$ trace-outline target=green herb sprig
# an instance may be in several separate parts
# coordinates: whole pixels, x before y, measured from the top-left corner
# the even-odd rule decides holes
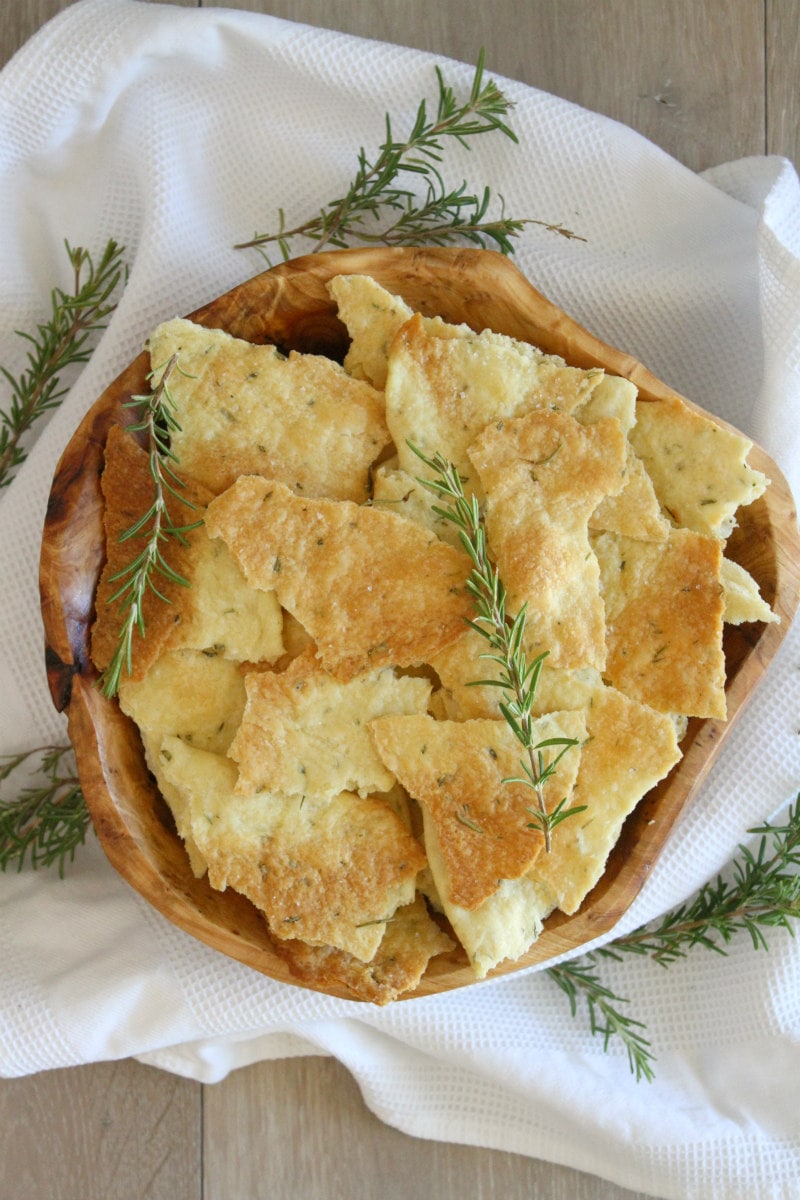
[[[557,737],[536,741],[532,712],[535,695],[546,652],[527,662],[524,646],[527,606],[523,605],[515,616],[508,614],[506,592],[497,569],[489,558],[484,520],[476,497],[466,498],[458,469],[439,453],[429,458],[409,442],[410,449],[436,474],[433,479],[420,478],[419,483],[447,501],[447,507],[433,506],[434,513],[456,526],[461,543],[474,564],[465,585],[473,600],[476,617],[467,623],[489,644],[489,651],[479,656],[498,665],[498,677],[473,681],[473,686],[489,686],[501,689],[506,695],[497,704],[506,722],[525,751],[525,757],[520,760],[522,775],[504,779],[503,783],[521,783],[531,788],[536,796],[536,807],[526,809],[532,818],[526,827],[543,832],[546,852],[551,850],[552,831],[564,820],[586,809],[585,805],[566,808],[567,796],[548,812],[543,789],[566,753],[578,744],[576,739]],[[547,762],[545,752],[554,748],[556,752]]]
[[[606,1047],[613,1036],[620,1036],[626,1047],[631,1068],[637,1079],[653,1079],[653,1054],[644,1033],[645,1025],[624,1015],[618,1006],[629,1003],[600,981],[596,970],[603,960],[621,961],[626,954],[644,955],[665,968],[686,957],[697,946],[724,955],[735,936],[747,932],[754,949],[768,949],[767,933],[780,927],[794,937],[796,920],[800,919],[800,793],[781,824],[766,823],[748,831],[759,840],[755,849],[741,844],[729,870],[704,885],[691,900],[670,911],[665,916],[575,960],[548,969],[549,976],[569,995],[573,1016],[577,1011],[578,996],[583,996],[588,1007],[592,1032],[603,1036]]]
[[[76,848],[84,842],[90,825],[90,818],[77,775],[71,745],[51,745],[37,748],[0,759],[0,782],[6,782],[25,764],[33,768],[29,773],[40,777],[38,782],[25,785],[12,800],[0,800],[0,871],[15,866],[20,871],[27,861],[32,868],[56,866],[62,878],[66,862],[73,859]]]
[[[116,650],[100,680],[101,689],[108,697],[116,695],[124,671],[131,673],[134,633],[145,635],[144,600],[149,591],[168,604],[170,600],[158,586],[159,578],[188,588],[190,582],[174,569],[164,556],[163,545],[171,540],[186,546],[186,533],[202,524],[200,520],[181,525],[174,523],[169,512],[169,496],[191,510],[196,507],[184,493],[184,483],[174,469],[177,459],[170,445],[171,434],[181,429],[174,414],[177,408],[168,383],[174,370],[180,370],[176,354],[163,367],[158,384],[150,394],[132,397],[125,407],[142,407],[142,421],[130,427],[132,431],[146,432],[149,446],[149,469],[153,484],[153,499],[149,509],[120,535],[120,541],[141,540],[145,543],[129,564],[111,577],[110,582],[121,584],[108,600],[109,605],[121,599],[124,614]]]
[[[28,367],[17,377],[2,365],[0,371],[11,388],[11,403],[7,410],[0,410],[0,488],[7,486],[13,478],[12,472],[22,464],[27,456],[21,443],[24,436],[41,416],[58,406],[68,389],[61,385],[62,374],[70,365],[87,363],[92,351],[92,335],[105,328],[109,316],[116,308],[115,293],[127,274],[122,257],[125,249],[113,240],[109,240],[98,261],[94,262],[88,250],[64,243],[73,275],[71,293],[55,287],[51,293],[51,310],[49,318],[36,326],[35,332],[17,331],[17,335],[29,343]]]
[[[279,212],[277,232],[259,234],[235,246],[239,249],[276,245],[285,261],[292,255],[292,243],[299,238],[311,241],[311,253],[330,245],[341,249],[355,242],[390,246],[430,244],[443,245],[462,240],[482,247],[493,246],[507,255],[513,252],[512,242],[528,224],[536,224],[570,239],[578,236],[560,225],[539,220],[506,217],[502,200],[500,216],[487,217],[493,194],[488,186],[473,194],[465,181],[455,187],[447,186],[441,170],[445,139],[452,138],[468,149],[470,138],[497,131],[517,144],[517,136],[505,121],[513,105],[493,81],[484,81],[485,54],[480,52],[468,100],[461,103],[437,66],[438,100],[435,118],[430,120],[425,99],[420,102],[411,132],[401,141],[394,138],[390,114],[385,114],[385,139],[376,158],[371,162],[363,147],[359,150],[357,170],[345,193],[327,204],[314,216],[288,229],[283,208]],[[409,183],[408,176],[424,181],[424,196],[420,199]],[[388,224],[379,225],[388,216]]]

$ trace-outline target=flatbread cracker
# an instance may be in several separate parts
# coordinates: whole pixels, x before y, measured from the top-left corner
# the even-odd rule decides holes
[[[532,828],[529,809],[537,800],[530,786],[503,781],[520,774],[522,748],[503,720],[439,721],[424,715],[379,718],[369,724],[384,763],[435,824],[447,875],[445,893],[449,901],[470,909],[476,907],[496,890],[501,879],[514,879],[525,873],[543,850],[543,834]],[[579,745],[569,749],[544,789],[547,807],[551,809],[572,791],[580,757]],[[551,714],[536,721],[534,735],[537,741],[555,737],[582,739],[586,728],[581,714]],[[545,760],[556,751],[544,750]]]
[[[332,798],[290,798],[268,795],[242,797],[235,792],[237,769],[230,759],[186,746],[179,738],[166,738],[161,748],[164,776],[183,795],[190,817],[192,835],[207,863],[210,886],[222,891],[229,886],[246,896],[265,913],[271,933],[277,938],[299,938],[313,944],[333,945],[367,962],[375,953],[385,932],[385,921],[400,906],[413,901],[415,877],[426,861],[423,851],[394,812],[379,799],[342,793]]]
[[[426,811],[425,818],[425,843],[432,876],[438,881],[443,897],[442,906],[457,938],[467,955],[476,979],[484,979],[489,971],[505,960],[516,960],[528,950],[542,932],[544,918],[553,908],[552,900],[547,900],[528,876],[512,880],[501,880],[495,891],[476,908],[469,909],[455,903],[447,891],[448,874],[435,823]]]
[[[148,340],[155,381],[172,355],[178,354],[178,369],[171,374],[169,383],[179,427],[172,436],[172,447],[184,471],[217,494],[232,484],[239,475],[254,473],[281,480],[304,495],[346,498],[359,502],[366,498],[369,467],[389,440],[382,395],[366,383],[352,378],[340,365],[322,356],[292,353],[286,358],[273,346],[247,343],[219,330],[210,330],[180,318],[161,324]]]
[[[623,488],[627,444],[617,421],[604,419],[585,427],[563,412],[534,411],[523,417],[487,427],[468,450],[486,495],[486,530],[508,597],[508,610],[515,614],[527,601],[526,649],[531,656],[547,651],[552,665],[567,667],[603,666],[605,659],[605,616],[599,585],[599,573],[588,538],[588,519],[602,498]]]
[[[765,476],[749,467],[745,460],[753,443],[742,434],[722,427],[710,417],[691,410],[678,396],[651,401],[637,400],[637,421],[628,436],[650,477],[660,502],[673,524],[710,536],[726,538],[733,527],[737,508],[751,503],[763,493],[768,483]]]
[[[593,692],[591,703],[585,710],[586,734],[571,803],[587,809],[560,824],[553,835],[551,853],[539,857],[528,875],[539,886],[542,896],[551,896],[553,906],[568,914],[574,913],[603,874],[608,857],[618,839],[623,822],[647,792],[664,777],[680,758],[674,723],[668,717],[632,700],[613,688],[600,686]]]
[[[607,621],[607,659],[605,674],[609,682],[630,696],[662,712],[704,717],[725,717],[725,663],[722,644],[724,590],[721,581],[721,543],[715,538],[685,530],[673,530],[665,543],[644,543],[603,533],[592,538],[592,544],[600,566]]]
[[[200,521],[201,525],[185,534],[186,545],[172,538],[162,552],[172,568],[192,583],[188,588],[158,575],[155,580],[165,602],[148,589],[144,597],[145,636],[134,630],[130,678],[139,681],[165,652],[182,648],[202,650],[240,661],[275,661],[283,652],[281,610],[274,592],[251,588],[222,542],[212,542],[202,522],[209,493],[188,482],[186,492],[195,508],[184,508],[176,501],[169,504],[171,517],[179,525]],[[109,602],[122,581],[112,578],[127,566],[141,549],[141,539],[120,540],[121,535],[153,504],[153,483],[146,454],[130,435],[114,425],[109,433],[102,481],[107,560],[99,583],[96,606],[97,616],[92,632],[92,659],[100,671],[106,668],[116,651],[124,615],[121,601]]]
[[[740,624],[747,622],[757,622],[776,623],[780,620],[760,594],[758,585],[746,569],[736,562],[723,556],[721,567],[721,579],[724,590],[725,603],[724,616],[725,623]]]
[[[459,469],[466,494],[475,490],[478,481],[466,449],[487,424],[536,409],[571,413],[587,400],[602,377],[602,371],[585,371],[525,352],[509,339],[477,335],[446,338],[430,334],[418,314],[402,327],[391,346],[386,391],[386,417],[398,455],[399,466],[411,475],[420,473],[420,461],[407,444],[409,440],[428,457],[438,452]]]
[[[419,983],[431,959],[454,948],[455,942],[431,919],[423,898],[419,895],[412,904],[399,908],[385,926],[385,933],[373,958],[367,964],[343,951],[324,946],[312,946],[297,940],[276,941],[275,949],[297,979],[324,991],[333,983],[345,986],[355,998],[382,1006],[413,990]]]
[[[229,753],[239,768],[238,793],[275,792],[289,796],[334,795],[342,791],[355,791],[361,795],[388,791],[396,782],[376,752],[367,724],[371,719],[385,714],[425,712],[432,687],[428,679],[397,676],[391,667],[368,672],[344,683],[337,681],[320,666],[312,649],[293,661],[282,673],[255,671],[246,672],[247,706]]]
[[[466,554],[440,542],[434,536],[393,513],[350,503],[298,498],[285,485],[255,477],[243,477],[209,506],[206,522],[210,534],[223,537],[253,587],[274,588],[280,601],[303,625],[315,641],[321,662],[333,676],[343,681],[380,666],[412,667],[424,663],[435,650],[457,637],[472,609],[464,586],[470,567]]]

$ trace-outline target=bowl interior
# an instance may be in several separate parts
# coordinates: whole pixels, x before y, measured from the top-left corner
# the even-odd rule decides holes
[[[275,952],[264,921],[249,901],[229,890],[221,894],[194,876],[170,815],[147,770],[137,729],[116,704],[99,693],[88,651],[95,592],[103,561],[103,505],[100,486],[105,440],[113,423],[126,424],[125,401],[146,390],[150,358],[143,353],[110,385],[81,423],[63,454],[53,482],[42,545],[41,584],[48,679],[55,706],[67,712],[83,790],[105,852],[119,873],[166,917],[199,940],[273,978],[300,985]],[[348,340],[325,286],[338,273],[367,273],[418,311],[527,340],[579,367],[600,366],[632,380],[645,400],[671,395],[670,389],[629,356],[600,342],[534,289],[504,256],[487,251],[424,248],[409,250],[347,250],[304,257],[262,273],[189,315],[194,321],[254,342],[273,342],[283,349],[320,353],[342,360]],[[728,721],[692,720],[683,743],[683,759],[629,816],[603,877],[574,916],[554,913],[527,955],[495,968],[491,976],[512,972],[567,952],[613,927],[638,893],[677,817],[705,777],[737,717],[773,657],[795,613],[800,592],[800,542],[791,494],[778,468],[757,445],[748,460],[772,480],[764,496],[739,512],[739,525],[726,550],[755,577],[764,596],[781,618],[780,624],[725,626]],[[445,991],[477,982],[461,948],[433,959],[415,995]],[[349,992],[331,985],[329,993],[352,998]]]

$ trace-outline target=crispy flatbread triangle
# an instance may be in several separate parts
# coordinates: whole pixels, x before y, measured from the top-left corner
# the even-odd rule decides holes
[[[588,519],[604,496],[618,492],[623,486],[627,444],[617,421],[605,419],[585,427],[567,414],[536,410],[522,417],[487,427],[468,450],[487,496],[486,523],[489,541],[508,595],[508,610],[515,614],[527,602],[526,648],[531,655],[547,652],[553,665],[568,667],[603,666],[605,658],[605,616],[599,585],[599,571],[588,539]]]
[[[332,799],[236,795],[236,764],[224,757],[189,747],[178,738],[165,738],[161,751],[164,778],[183,796],[193,839],[207,863],[209,883],[220,891],[229,886],[244,894],[265,913],[272,935],[338,947],[367,962],[374,956],[385,931],[385,921],[400,906],[413,901],[416,874],[426,863],[423,851],[391,808],[378,798],[342,793]]]
[[[737,508],[751,503],[763,493],[768,482],[763,474],[750,468],[745,461],[753,443],[742,434],[722,427],[710,417],[692,410],[677,396],[652,401],[637,400],[637,420],[629,435],[632,444],[651,478],[659,501],[674,524],[707,535],[725,538],[732,529]]]
[[[362,795],[390,790],[395,780],[378,755],[367,727],[370,719],[387,714],[425,712],[432,687],[428,679],[397,676],[390,667],[368,672],[347,682],[338,682],[322,668],[311,649],[291,663],[284,672],[251,671],[246,674],[247,706],[229,753],[240,769],[236,790],[243,795],[264,791],[289,795],[334,795],[342,791],[355,791]]]
[[[370,726],[382,759],[411,796],[418,801],[435,826],[447,874],[446,894],[450,902],[472,909],[496,891],[502,879],[515,879],[526,872],[542,851],[543,835],[531,826],[530,806],[537,804],[535,794],[527,785],[503,781],[520,774],[521,748],[505,721],[477,720],[462,722],[438,721],[427,715],[378,718]],[[580,745],[570,747],[544,790],[548,811],[572,791],[580,758]],[[535,722],[534,733],[537,742],[556,737],[582,739],[586,732],[582,713],[550,714]],[[546,761],[555,754],[554,748],[543,751]]]
[[[673,530],[664,543],[645,543],[609,534],[595,535],[591,541],[601,569],[602,589],[607,615],[607,662],[605,670],[607,680],[626,694],[662,712],[704,717],[725,717],[725,668],[722,635],[725,602],[721,576],[721,543],[715,538],[685,530]]]
[[[348,502],[299,498],[283,484],[255,477],[243,477],[209,506],[206,521],[209,532],[224,539],[252,586],[274,588],[280,601],[303,625],[315,641],[321,661],[329,672],[342,681],[383,665],[409,667],[423,664],[435,650],[457,637],[472,609],[464,586],[470,567],[466,554],[440,542],[433,535],[393,513]]]
[[[173,434],[172,447],[185,471],[217,495],[243,473],[256,473],[280,479],[305,495],[320,495],[361,501],[366,498],[369,467],[389,440],[382,395],[366,383],[352,378],[340,365],[322,356],[292,353],[286,358],[272,345],[254,345],[217,330],[211,330],[177,318],[160,326],[150,337],[149,346],[155,381],[173,354],[177,354],[179,367],[168,380],[180,428]]]

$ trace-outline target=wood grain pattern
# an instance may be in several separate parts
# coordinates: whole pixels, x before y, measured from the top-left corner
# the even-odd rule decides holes
[[[54,1072],[22,1080],[0,1081],[0,1194],[22,1200],[128,1200],[139,1195],[159,1200],[253,1200],[264,1195],[266,1178],[276,1200],[319,1193],[322,1167],[327,1182],[333,1175],[340,1194],[357,1200],[398,1191],[385,1185],[384,1161],[396,1166],[406,1198],[466,1196],[489,1200],[647,1200],[605,1181],[543,1162],[459,1146],[413,1141],[384,1126],[365,1109],[346,1071],[327,1060],[268,1061],[208,1088],[181,1080],[188,1114],[175,1120],[174,1079],[130,1061]],[[688,165],[702,166],[752,153],[784,153],[800,165],[800,91],[797,86],[797,0],[717,1],[727,9],[725,38],[717,40],[706,0],[673,0],[671,28],[664,29],[661,0],[505,0],[480,6],[449,0],[255,0],[249,4],[228,0],[230,7],[244,7],[376,38],[385,38],[473,62],[484,45],[490,70],[517,78],[628,123]],[[10,0],[0,20],[0,62],[5,62],[24,40],[73,0]],[[151,1109],[159,1113],[175,1173],[153,1173]],[[82,1121],[79,1136],[61,1136],[72,1120],[69,1112],[101,1114],[99,1121]],[[55,1145],[60,1179],[56,1185],[49,1149]],[[201,1091],[205,1096],[205,1142],[201,1144]],[[362,1141],[370,1150],[366,1159],[356,1152]],[[302,1153],[285,1153],[292,1143],[303,1145]]]
[[[503,1152],[416,1139],[380,1123],[363,1103],[356,1084],[343,1066],[330,1058],[309,1057],[284,1062],[282,1071],[284,1115],[275,1103],[270,1065],[243,1069],[206,1091],[205,1200],[241,1200],[265,1196],[288,1200],[370,1200],[383,1196],[390,1200],[549,1200],[647,1200],[645,1196],[599,1181],[586,1173]],[[233,1159],[230,1148],[242,1128],[249,1128],[256,1151]],[[297,1189],[297,1178],[304,1180],[302,1192]]]
[[[3,1083],[0,1090],[0,1193],[6,1200],[140,1200],[197,1200],[200,1194],[200,1142],[201,1093],[198,1085],[174,1076],[168,1076],[130,1061],[62,1070]]]
[[[205,943],[274,978],[297,984],[287,964],[275,953],[265,923],[249,903],[229,889],[220,894],[195,875],[146,767],[136,727],[96,687],[97,674],[88,657],[94,593],[99,575],[103,504],[100,489],[103,437],[114,420],[125,424],[129,397],[145,390],[149,357],[141,354],[90,410],[65,451],[57,469],[43,537],[40,581],[51,684],[56,705],[66,707],[82,788],[106,855],[124,878],[170,920]],[[336,273],[368,274],[419,312],[524,339],[581,367],[601,366],[636,383],[640,399],[656,403],[675,394],[632,357],[603,343],[538,292],[508,259],[497,253],[470,249],[421,248],[336,251],[306,256],[265,271],[192,314],[195,321],[253,342],[272,342],[281,348],[342,357],[347,344],[326,285]],[[508,974],[573,949],[613,927],[635,898],[682,810],[705,777],[740,712],[778,648],[797,607],[800,590],[800,540],[791,496],[778,468],[762,449],[753,447],[749,462],[773,481],[763,498],[739,512],[738,555],[782,619],[782,623],[729,629],[726,638],[728,721],[692,721],[681,762],[645,799],[627,821],[602,878],[575,916],[552,915],[534,946],[518,960],[501,964],[490,975]],[[473,985],[476,979],[461,948],[433,959],[418,989],[406,998]],[[347,999],[349,991],[331,983],[325,990]]]

